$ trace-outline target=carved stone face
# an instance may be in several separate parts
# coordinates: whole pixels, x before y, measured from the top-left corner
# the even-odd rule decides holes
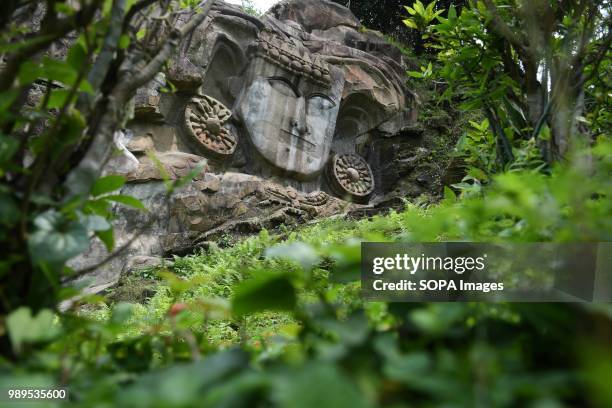
[[[327,161],[334,132],[344,80],[342,72],[318,60],[314,61],[305,49],[300,49],[289,43],[262,42],[245,75],[245,84],[236,104],[236,112],[243,121],[252,143],[260,154],[273,165],[297,178],[307,180],[319,174]]]

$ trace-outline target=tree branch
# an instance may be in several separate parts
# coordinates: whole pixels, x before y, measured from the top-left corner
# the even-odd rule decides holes
[[[588,76],[584,76],[578,84],[580,86],[589,81],[597,74],[600,65],[603,60],[608,52],[609,52],[612,45],[612,31],[608,31],[608,32],[596,53],[592,54],[592,56],[585,61],[585,66],[592,65],[592,69]]]
[[[483,0],[483,1],[492,17],[492,29],[495,31],[513,45],[520,54],[529,54],[529,49],[523,38],[519,34],[515,32],[505,23],[492,0]]]
[[[121,26],[125,12],[126,0],[114,0],[111,13],[108,32],[105,37],[104,43],[100,53],[88,76],[88,81],[94,89],[98,89],[102,83],[105,77],[112,60],[122,33]]]
[[[215,0],[207,0],[198,12],[183,26],[172,30],[156,56],[147,64],[141,54],[132,54],[119,69],[119,77],[117,84],[104,101],[105,106],[99,108],[104,112],[95,125],[90,130],[91,143],[89,148],[80,162],[69,174],[64,184],[68,192],[65,199],[69,199],[77,195],[86,195],[101,172],[112,151],[114,133],[118,130],[120,122],[119,118],[125,106],[133,96],[137,89],[146,84],[162,69],[163,65],[176,49],[181,39],[183,38],[201,24],[210,12]]]

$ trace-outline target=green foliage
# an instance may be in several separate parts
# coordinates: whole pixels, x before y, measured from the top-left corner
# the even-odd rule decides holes
[[[520,2],[499,1],[472,1],[459,12],[451,4],[446,17],[436,16],[437,24],[430,23],[425,26],[426,35],[434,40],[430,46],[437,50],[437,62],[434,66],[434,73],[425,76],[417,72],[409,73],[412,77],[436,78],[445,82],[444,98],[448,103],[457,104],[465,111],[481,110],[483,115],[489,122],[490,131],[494,137],[498,172],[507,169],[515,159],[519,161],[513,168],[550,163],[564,156],[569,145],[608,132],[600,126],[606,122],[609,100],[605,92],[606,87],[593,72],[609,64],[609,56],[605,49],[612,34],[609,29],[609,1],[601,5],[591,1],[563,8],[554,2]],[[583,94],[591,95],[591,106],[585,111],[581,101]],[[541,158],[533,157],[533,144],[540,152]],[[565,81],[568,77],[575,78],[571,84]],[[535,15],[544,16],[536,20]]]
[[[437,1],[435,0],[430,3],[426,6],[419,0],[418,0],[411,6],[413,7],[405,6],[406,11],[412,16],[402,21],[407,27],[423,31],[427,29],[431,22],[435,20],[439,15],[443,13],[443,10],[434,11]]]
[[[253,0],[242,0],[241,4],[240,8],[241,7],[242,11],[248,14],[258,17],[262,15],[262,11],[257,8],[254,3]]]
[[[125,183],[125,178],[122,176],[112,175],[98,179],[94,184],[91,192],[92,196],[97,197],[106,193],[112,192],[121,188]]]
[[[23,307],[16,310],[9,315],[6,320],[6,326],[9,333],[11,342],[13,347],[17,353],[22,351],[24,344],[48,341],[54,338],[58,334],[57,326],[54,325],[54,315],[49,309],[41,310],[36,316],[32,316],[30,309]]]
[[[612,310],[605,305],[445,304],[362,303],[359,297],[359,243],[363,240],[420,242],[450,240],[521,242],[542,241],[610,241],[611,188],[607,175],[612,171],[612,144],[602,139],[594,148],[573,153],[569,165],[556,165],[549,175],[523,170],[493,176],[480,193],[456,197],[450,190],[441,204],[428,207],[408,205],[406,210],[361,220],[326,220],[279,235],[264,232],[223,249],[212,246],[198,255],[175,259],[172,267],[159,269],[157,293],[143,304],[105,304],[99,298],[81,299],[89,311],[70,312],[54,317],[47,311],[33,317],[27,309],[16,311],[7,327],[17,351],[23,350],[16,365],[7,365],[11,378],[34,378],[61,370],[71,379],[68,383],[74,405],[93,406],[299,406],[406,406],[462,406],[571,405],[606,404],[611,400],[599,376],[608,372],[609,353],[602,352],[606,339],[586,329],[593,324],[612,324]],[[486,123],[473,122],[474,132],[486,132]]]
[[[158,19],[145,18],[134,27],[134,16],[150,16],[160,2],[106,1],[81,2],[50,1],[36,2],[9,1],[2,10],[0,89],[0,221],[2,228],[0,235],[0,291],[3,295],[0,310],[4,315],[26,304],[36,310],[52,307],[75,293],[62,289],[61,284],[87,271],[72,271],[65,263],[89,248],[92,239],[100,239],[111,253],[115,244],[111,223],[115,206],[120,204],[144,211],[144,205],[134,198],[118,194],[126,179],[114,175],[99,177],[112,149],[113,139],[129,118],[129,111],[112,105],[127,105],[136,92],[135,83],[147,81],[162,68],[143,56],[149,52],[158,53],[172,36],[160,32],[165,25]],[[186,11],[181,8],[198,6],[200,1],[168,2],[163,13],[168,22]],[[149,68],[141,79],[133,75],[135,65]],[[165,181],[169,192],[187,181],[183,179],[175,182]],[[0,352],[8,356],[7,341],[0,341]],[[23,18],[33,12],[37,17]]]
[[[418,0],[411,6],[413,7],[405,6],[404,7],[411,17],[406,18],[402,20],[403,24],[409,28],[417,31],[420,35],[423,44],[421,47],[421,42],[417,42],[418,47],[414,47],[418,54],[420,54],[421,48],[430,49],[434,47],[434,43],[431,43],[432,38],[431,33],[430,26],[445,10],[441,10],[433,11],[436,6],[437,0],[433,1],[426,6],[419,0]],[[427,71],[423,71],[423,73],[430,73],[422,78],[427,78],[431,76],[431,70]]]
[[[268,274],[264,271],[256,272],[253,279],[243,282],[235,288],[232,303],[232,310],[237,317],[266,310],[294,310],[296,303],[296,296],[294,288],[288,276],[280,274]]]
[[[431,63],[429,63],[427,67],[421,67],[420,70],[422,71],[408,71],[407,73],[410,77],[422,79],[427,79],[432,77],[433,71],[433,67]]]

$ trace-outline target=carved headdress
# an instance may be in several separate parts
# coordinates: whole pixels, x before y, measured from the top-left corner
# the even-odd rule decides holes
[[[284,39],[270,29],[264,29],[259,35],[255,45],[251,50],[252,55],[260,56],[270,63],[280,66],[297,75],[306,77],[324,86],[329,86],[331,79],[328,64],[318,56],[310,54],[308,51],[300,47],[290,39]]]

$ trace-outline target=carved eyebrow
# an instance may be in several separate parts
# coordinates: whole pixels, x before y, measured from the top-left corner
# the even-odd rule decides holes
[[[316,97],[320,97],[328,100],[329,101],[335,106],[335,102],[328,96],[324,94],[320,93],[312,93],[308,95],[308,99],[310,99]]]
[[[297,97],[298,96],[301,94],[299,92],[291,82],[287,79],[283,77],[270,77],[269,76],[268,81],[278,81],[283,83],[289,87],[294,93]]]

